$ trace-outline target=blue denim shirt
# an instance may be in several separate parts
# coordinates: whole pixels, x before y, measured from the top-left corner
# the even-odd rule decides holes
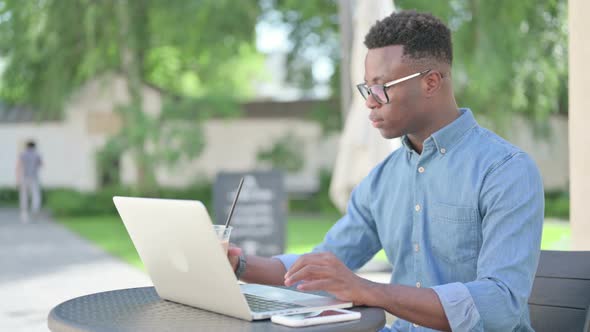
[[[323,242],[313,252],[331,251],[352,270],[358,269],[383,248],[393,267],[391,283],[417,287],[430,287],[437,293],[453,331],[532,331],[527,304],[539,258],[544,208],[544,196],[541,177],[535,164],[528,155],[490,131],[479,126],[469,109],[461,109],[461,115],[454,121],[425,139],[421,155],[412,150],[406,136],[402,139],[403,147],[395,151],[376,167],[370,173],[353,191],[345,214],[327,233]],[[430,331],[403,320],[397,320],[392,327],[392,331]],[[297,255],[277,255],[287,269],[298,259]]]

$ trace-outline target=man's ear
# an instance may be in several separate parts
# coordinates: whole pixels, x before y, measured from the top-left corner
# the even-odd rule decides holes
[[[438,71],[429,71],[423,79],[423,87],[426,97],[429,98],[435,96],[442,87],[443,82],[443,78],[442,74]]]

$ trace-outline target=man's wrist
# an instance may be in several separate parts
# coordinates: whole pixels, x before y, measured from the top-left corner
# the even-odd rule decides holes
[[[386,286],[385,285],[367,280],[365,279],[362,287],[363,291],[361,293],[359,299],[362,305],[379,307],[381,304],[383,293],[387,290],[382,286]]]
[[[244,272],[245,272],[246,266],[246,259],[244,254],[240,254],[238,258],[238,262],[236,267],[235,274],[237,279],[240,279]]]

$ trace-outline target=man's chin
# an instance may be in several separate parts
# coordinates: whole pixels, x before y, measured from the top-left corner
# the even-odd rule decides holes
[[[387,129],[383,128],[379,128],[379,131],[382,137],[386,139],[391,139],[400,137],[403,135],[402,133],[395,130]]]

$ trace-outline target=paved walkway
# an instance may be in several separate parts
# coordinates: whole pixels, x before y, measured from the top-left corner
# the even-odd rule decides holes
[[[51,220],[47,216],[43,216],[35,223],[21,224],[16,209],[0,209],[0,331],[30,332],[39,331],[48,331],[47,324],[48,313],[55,305],[72,298],[91,293],[116,289],[152,285],[149,277],[139,270],[113,257]]]
[[[21,224],[16,209],[0,208],[0,331],[26,332],[47,331],[47,316],[51,309],[58,304],[72,298],[92,293],[116,289],[147,286],[152,284],[148,276],[143,272],[110,255],[52,220],[46,215],[40,217],[36,222]],[[366,278],[381,282],[389,282],[389,273],[378,272],[387,266],[377,260],[358,273]]]

